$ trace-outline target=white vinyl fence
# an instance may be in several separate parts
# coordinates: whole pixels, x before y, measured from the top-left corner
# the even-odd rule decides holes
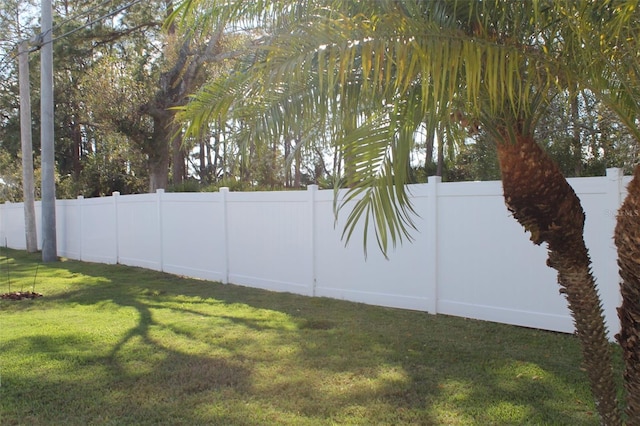
[[[158,193],[56,201],[58,255],[89,262],[130,265],[198,278],[311,296],[323,296],[371,304],[439,313],[564,332],[573,332],[574,328],[564,297],[560,295],[554,271],[546,266],[546,248],[533,245],[519,224],[511,217],[504,204],[500,181],[441,183],[439,178],[430,178],[429,183],[409,186],[417,214],[414,241],[397,247],[386,260],[379,252],[372,235],[367,259],[363,253],[362,232],[356,232],[347,248],[341,238],[345,212],[336,225],[332,211],[333,191],[320,191],[314,185],[304,191],[234,193],[224,189],[217,193]],[[619,330],[615,308],[619,305],[619,284],[613,235],[615,217],[629,180],[617,169],[609,169],[605,177],[569,179],[586,211],[585,239],[593,261],[593,268],[603,301],[611,336]],[[0,204],[0,239],[3,245],[18,249],[26,249],[22,203]]]

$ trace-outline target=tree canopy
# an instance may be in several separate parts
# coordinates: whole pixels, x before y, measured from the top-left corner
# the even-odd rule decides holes
[[[371,173],[363,180],[350,173],[389,169],[397,182],[424,182],[429,174],[441,173],[444,180],[498,179],[499,173],[494,143],[476,119],[479,83],[490,85],[496,90],[507,81],[498,74],[467,84],[469,70],[486,52],[505,69],[524,55],[538,61],[542,44],[558,58],[572,57],[569,48],[552,44],[554,27],[541,22],[552,17],[543,7],[536,21],[528,21],[523,10],[505,7],[509,2],[316,2],[241,1],[225,3],[197,0],[177,3],[161,0],[148,3],[92,0],[80,2],[54,1],[57,193],[60,198],[141,192],[163,186],[169,190],[211,190],[223,185],[242,190],[296,188],[313,182],[325,187],[354,187],[378,179]],[[566,80],[546,108],[555,111],[542,117],[544,125],[535,129],[567,175],[603,174],[606,167],[620,166],[631,172],[637,157],[636,145],[621,119],[592,87],[580,86],[572,96]],[[37,5],[23,1],[7,1],[0,5],[0,67],[3,78],[0,82],[0,156],[3,200],[21,200],[16,43],[39,34]],[[395,135],[399,152],[381,150],[366,161],[357,149],[359,136],[384,138],[386,133]],[[174,108],[184,106],[192,93],[198,93],[189,106],[191,131],[183,132],[173,122]],[[30,56],[33,104],[39,101],[38,53],[35,46]],[[442,51],[469,55],[466,60],[442,69]],[[482,25],[495,33],[480,37],[464,15],[481,15]],[[34,160],[39,168],[38,108],[34,108]],[[216,107],[199,117],[192,114],[200,104]],[[215,87],[225,87],[228,101],[217,103],[213,97],[222,95]],[[410,211],[396,229],[411,229]],[[512,90],[521,90],[527,81],[511,80]],[[308,75],[291,66],[296,61],[305,65]],[[448,104],[428,106],[443,95]],[[261,79],[249,83],[248,76],[263,73]],[[385,194],[370,192],[369,197],[383,200]],[[582,29],[589,43],[595,32]],[[580,6],[568,1],[564,8],[574,10]],[[561,3],[555,2],[554,14],[562,13]],[[439,85],[422,82],[444,77]],[[163,25],[167,16],[174,18],[173,25]],[[510,35],[517,28],[524,33]]]
[[[184,1],[175,13],[187,12],[195,24],[208,25],[220,16],[267,29],[246,62],[238,62],[234,72],[209,81],[184,108],[179,118],[189,124],[188,135],[197,135],[213,121],[236,123],[236,132],[229,134],[240,146],[256,150],[289,140],[299,140],[302,147],[314,144],[322,134],[340,154],[341,165],[332,181],[336,188],[349,188],[337,207],[352,205],[345,236],[350,235],[360,218],[373,223],[378,245],[384,251],[408,234],[412,226],[412,210],[403,185],[416,179],[416,163],[411,160],[419,145],[419,132],[425,132],[427,141],[438,134],[441,147],[447,143],[452,177],[498,176],[494,151],[495,135],[509,128],[503,124],[516,119],[547,146],[568,175],[603,173],[605,168],[620,165],[630,171],[637,160],[637,149],[628,112],[612,111],[609,100],[616,96],[603,75],[614,70],[606,66],[599,37],[625,27],[618,21],[598,18],[599,14],[616,12],[611,4],[593,7],[584,2],[556,2],[380,1],[370,2],[330,1],[282,2],[218,2],[214,0]],[[484,159],[486,167],[476,171],[464,163],[466,156]],[[592,53],[578,56],[578,47],[595,44]]]

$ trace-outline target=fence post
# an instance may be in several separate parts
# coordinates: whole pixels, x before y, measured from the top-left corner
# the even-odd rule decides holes
[[[79,240],[78,247],[79,252],[78,255],[78,260],[82,261],[83,253],[83,204],[84,196],[81,195],[77,196],[78,214],[79,219],[78,222],[78,236]]]
[[[311,293],[311,296],[315,297],[316,295],[317,276],[316,271],[316,217],[315,212],[316,196],[318,189],[318,185],[312,184],[314,185],[308,185],[307,190],[309,204],[310,226],[309,234],[310,266],[309,277]]]
[[[158,269],[164,273],[164,240],[163,233],[164,235],[163,216],[162,212],[163,208],[163,197],[165,190],[160,188],[156,190],[157,213],[158,223],[159,246],[159,250],[158,257],[159,255],[158,264]]]
[[[222,223],[223,229],[222,238],[223,254],[224,258],[222,276],[223,276],[222,283],[227,285],[229,282],[229,266],[230,262],[229,255],[228,227],[229,226],[227,214],[227,200],[229,191],[229,187],[221,187],[219,190],[221,198],[222,218]]]
[[[428,205],[426,219],[427,238],[428,238],[426,258],[426,278],[429,291],[429,295],[427,303],[427,312],[433,314],[437,314],[438,310],[438,267],[439,263],[438,248],[438,187],[442,180],[441,176],[428,176]]]
[[[116,264],[120,264],[120,241],[119,216],[119,208],[118,208],[120,192],[114,191],[112,194],[114,206],[114,211],[115,219],[114,217],[115,231],[115,254]]]
[[[1,204],[0,205],[0,239],[1,241],[0,246],[4,247],[4,243],[6,236],[6,217],[5,206],[6,202],[5,202]]]
[[[622,193],[624,189],[622,184],[623,176],[623,170],[619,168],[606,168],[607,194],[607,204],[609,216],[615,220],[617,212],[622,202]]]

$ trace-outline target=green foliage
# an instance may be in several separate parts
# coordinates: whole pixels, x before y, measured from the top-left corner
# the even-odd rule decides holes
[[[15,158],[4,151],[0,150],[0,202],[22,202],[23,198],[22,173],[21,166],[21,158]],[[39,162],[34,163],[34,176],[35,194],[37,198],[40,193],[40,175],[41,171]]]
[[[419,166],[400,157],[417,152],[415,132],[446,123],[446,147],[456,146],[443,164],[445,181],[495,178],[490,166],[476,167],[471,163],[484,155],[455,141],[456,124],[449,119],[464,117],[463,127],[469,125],[480,110],[508,106],[511,110],[526,109],[528,88],[553,86],[553,97],[547,136],[542,138],[568,175],[589,175],[617,165],[628,171],[637,162],[636,143],[624,126],[631,124],[634,105],[622,89],[635,93],[638,83],[618,77],[638,75],[635,60],[605,68],[604,55],[614,52],[610,45],[586,54],[581,46],[595,42],[598,34],[626,34],[617,39],[622,49],[633,50],[634,35],[621,12],[601,21],[604,31],[582,11],[589,5],[582,2],[555,2],[552,8],[538,8],[537,2],[524,2],[521,8],[512,2],[416,1],[393,2],[311,1],[300,2],[191,0],[175,4],[174,35],[168,22],[160,28],[170,2],[136,3],[114,17],[79,30],[85,23],[129,2],[56,2],[54,37],[63,37],[54,43],[56,79],[56,155],[60,194],[107,194],[116,189],[139,192],[138,180],[149,178],[149,165],[159,157],[168,162],[166,135],[159,134],[168,127],[154,120],[147,112],[185,103],[187,98],[160,91],[183,46],[185,30],[193,29],[190,51],[197,52],[216,34],[211,29],[228,28],[212,52],[213,62],[201,62],[190,90],[196,93],[185,116],[192,131],[201,130],[206,136],[204,145],[212,148],[214,136],[226,146],[215,148],[220,158],[197,158],[208,174],[189,176],[217,186],[223,177],[244,182],[238,186],[271,190],[315,183],[325,186],[344,186],[349,171],[355,170],[360,176],[350,180],[363,188],[374,180],[385,183],[412,182],[411,169]],[[17,159],[19,144],[16,65],[12,54],[17,40],[37,32],[37,20],[26,1],[7,0],[0,7],[0,58],[4,58],[0,86],[0,148]],[[396,152],[377,150],[378,156],[334,156],[362,126],[369,126],[372,141],[385,131]],[[136,182],[119,183],[121,171],[94,172],[101,158],[117,156],[117,147],[103,145],[103,153],[94,152],[101,138],[118,138],[130,148],[128,155]],[[598,87],[580,88],[581,149],[570,149],[571,110],[559,104],[569,102],[564,90],[577,81],[596,80]],[[401,191],[363,191],[363,212],[380,210],[383,192],[400,198]],[[33,105],[38,105],[39,54],[31,53]],[[33,107],[34,149],[39,157],[38,107]],[[611,93],[601,89],[603,77],[620,83]],[[395,229],[397,240],[410,226],[410,214]],[[571,42],[563,46],[553,43],[555,32]],[[597,8],[588,16],[608,16],[607,7]],[[189,152],[196,138],[186,137],[182,147]],[[383,210],[402,216],[403,211],[392,208],[386,200]],[[371,117],[382,117],[389,122],[371,123]],[[535,74],[537,64],[543,64],[543,74]],[[622,2],[618,6],[622,11],[633,2]],[[385,167],[394,177],[384,180]],[[165,87],[183,87],[175,81]],[[483,75],[485,65],[495,68]],[[575,76],[577,69],[590,73]]]
[[[206,191],[216,191],[223,187],[227,187],[230,191],[235,192],[251,191],[253,189],[247,182],[233,178],[227,178],[221,180],[217,183],[206,187]]]
[[[406,424],[442,425],[599,424],[580,363],[580,349],[575,336],[420,312],[377,307],[323,298],[313,298],[188,279],[137,268],[66,261],[39,265],[39,256],[2,249],[0,266],[10,269],[13,288],[31,288],[37,267],[36,290],[45,296],[34,300],[0,301],[3,326],[0,341],[2,352],[0,399],[0,418],[3,424],[216,424],[242,425],[265,424],[300,425],[361,424],[391,425]],[[7,282],[0,279],[0,294]]]
[[[447,181],[459,181],[478,180],[482,181],[491,180],[500,180],[500,174],[496,150],[494,142],[485,136],[476,139],[473,143],[469,143],[464,145],[454,161],[449,167],[445,175]]]
[[[21,201],[23,197],[22,190],[22,176],[21,171],[17,166],[19,163],[6,152],[0,151],[0,169],[2,172],[0,183],[0,201],[16,202]]]
[[[146,192],[148,182],[145,165],[145,158],[135,147],[130,145],[127,139],[117,134],[113,135],[109,134],[102,136],[98,132],[98,138],[93,147],[93,152],[85,154],[82,163],[82,167],[77,175],[68,174],[60,176],[57,186],[57,198],[75,198],[79,195],[89,198],[110,195],[116,190],[122,194],[141,193]]]
[[[167,188],[167,192],[203,192],[203,188],[197,180],[193,179],[189,179],[179,184],[175,184],[171,185]]]

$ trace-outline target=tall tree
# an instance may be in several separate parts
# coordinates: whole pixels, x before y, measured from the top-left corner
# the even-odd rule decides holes
[[[181,26],[175,21],[171,21],[165,26],[163,60],[159,70],[158,83],[155,87],[153,97],[140,107],[140,111],[150,116],[153,122],[153,135],[144,148],[149,157],[150,190],[167,187],[169,164],[173,166],[173,184],[181,184],[186,175],[186,153],[180,128],[175,125],[175,108],[185,104],[188,96],[195,91],[204,81],[206,68],[216,64],[221,64],[239,55],[238,51],[228,49],[230,38],[234,38],[225,32],[227,22],[222,18],[210,27],[191,28],[186,25]],[[164,4],[167,17],[173,14],[173,1],[166,0]]]
[[[0,4],[0,149],[4,161],[18,161],[21,152],[19,108],[18,59],[27,60],[28,52],[18,57],[18,42],[30,39],[35,35],[37,22],[37,9],[34,1],[7,0]],[[14,167],[9,164],[3,164],[1,171],[4,190],[2,191],[5,198],[11,201],[19,201],[24,197],[22,181],[13,171]],[[32,123],[30,116],[28,121],[23,124],[30,132]],[[30,80],[30,76],[24,75],[23,86],[27,85]],[[30,190],[24,189],[35,196],[35,189]],[[30,156],[21,155],[23,159],[28,160]],[[30,177],[33,178],[33,168],[31,167]],[[27,243],[28,248],[34,245]],[[30,170],[24,170],[28,175]],[[28,209],[28,202],[24,207]],[[25,168],[29,169],[28,163]]]
[[[157,77],[158,62],[162,60],[161,43],[161,28],[166,6],[165,1],[156,1],[145,4],[121,0],[113,2],[88,1],[83,3],[67,2],[57,3],[56,50],[57,105],[57,132],[59,136],[58,163],[61,181],[70,186],[69,191],[81,192],[88,196],[107,193],[111,190],[126,190],[124,185],[111,184],[108,188],[82,188],[87,175],[111,173],[116,170],[97,170],[93,167],[84,172],[85,166],[96,166],[96,155],[112,155],[104,152],[105,145],[102,140],[123,139],[116,134],[125,135],[126,145],[137,147],[129,150],[132,154],[139,149],[154,155],[151,125],[141,118],[138,109],[152,97],[152,81]],[[111,93],[132,82],[132,94],[125,105],[105,105],[115,98]],[[98,89],[100,85],[99,70],[108,70],[106,64],[111,64],[115,67],[126,62],[128,66],[106,74],[113,85],[103,87],[104,98],[100,99]],[[139,175],[148,176],[146,171],[136,170],[135,175],[125,172],[119,174],[130,180]],[[124,107],[129,107],[130,116],[125,118],[114,114]],[[123,75],[122,81],[115,81],[113,75]],[[143,167],[151,167],[152,160]]]

